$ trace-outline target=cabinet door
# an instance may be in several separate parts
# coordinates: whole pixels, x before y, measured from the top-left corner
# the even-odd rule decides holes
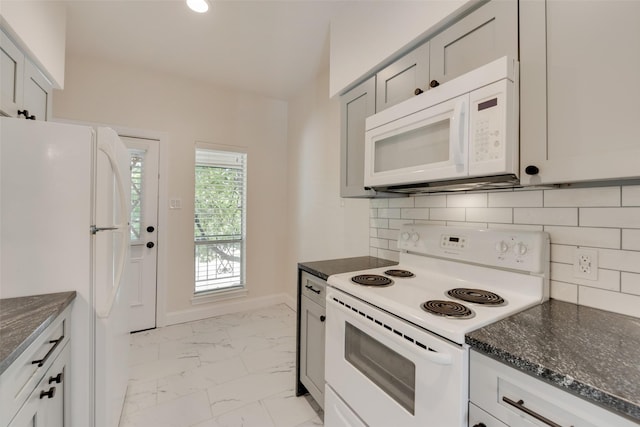
[[[341,188],[340,193],[342,197],[373,197],[376,193],[372,190],[364,190],[364,156],[365,118],[375,113],[375,77],[373,77],[341,96]]]
[[[0,30],[0,114],[15,117],[17,117],[17,111],[21,107],[23,96],[24,55],[10,39]]]
[[[537,2],[524,0],[521,4],[521,150],[522,183],[527,184],[562,183],[636,178],[640,176],[640,148],[637,122],[640,115],[640,81],[637,76],[640,65],[640,1],[584,2],[558,1]],[[527,176],[525,169],[529,166],[535,166],[539,173]],[[529,167],[530,174],[536,171]]]
[[[45,391],[49,391],[54,386],[55,392],[52,398],[43,398],[44,406],[43,410],[45,413],[47,421],[46,427],[64,427],[70,425],[70,381],[68,381],[68,374],[70,370],[70,344],[67,344],[50,368],[45,376]]]
[[[501,57],[506,55],[518,59],[518,2],[514,0],[493,0],[478,8],[437,35],[430,40],[430,78],[441,84]]]
[[[324,380],[325,326],[325,309],[304,296],[301,299],[301,311],[300,362],[300,380],[320,406],[324,409]]]
[[[429,43],[427,42],[407,54],[376,74],[376,113],[381,111],[416,95],[416,90],[427,91],[429,84]]]
[[[23,109],[29,110],[29,114],[34,116],[38,120],[49,120],[52,104],[52,85],[34,65],[26,59],[24,69],[24,86]]]

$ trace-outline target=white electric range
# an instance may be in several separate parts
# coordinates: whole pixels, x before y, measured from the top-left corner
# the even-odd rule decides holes
[[[328,279],[327,299],[325,421],[326,426],[407,426],[462,427],[467,425],[468,389],[468,346],[463,342],[467,333],[549,299],[549,238],[547,233],[536,231],[459,228],[410,223],[400,229],[398,246],[401,251],[398,266],[331,275]]]

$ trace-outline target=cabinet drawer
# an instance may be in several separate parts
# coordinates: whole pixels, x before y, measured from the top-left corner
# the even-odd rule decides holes
[[[326,282],[323,280],[303,271],[301,279],[301,290],[302,294],[321,306],[325,308]]]
[[[510,427],[546,425],[554,425],[582,427],[600,427],[604,426],[631,427],[638,425],[628,420],[553,386],[472,350],[470,357],[470,401]]]
[[[34,389],[44,374],[50,367],[63,348],[69,340],[70,328],[69,319],[70,307],[68,307],[41,334],[6,370],[0,378],[0,425],[7,425]]]

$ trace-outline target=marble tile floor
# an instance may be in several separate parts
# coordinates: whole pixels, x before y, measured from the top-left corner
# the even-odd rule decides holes
[[[282,304],[247,312],[237,313],[133,334],[131,338],[130,377],[120,427],[301,427],[322,426],[322,411],[310,397],[295,397],[295,311]]]

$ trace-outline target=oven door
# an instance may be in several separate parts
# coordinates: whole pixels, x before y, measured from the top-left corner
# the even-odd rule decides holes
[[[364,183],[366,187],[389,186],[459,178],[468,176],[468,147],[469,95],[466,94],[418,111],[403,111],[404,105],[398,106],[391,111],[383,111],[384,119],[388,121],[381,125],[367,130],[365,134],[365,174]]]
[[[466,426],[468,394],[468,353],[465,348],[448,342],[346,294],[331,288],[327,295],[327,314],[325,379],[327,384],[354,413],[369,426],[440,427],[461,427]],[[329,419],[338,419],[339,415],[329,413],[335,405],[326,408]]]

